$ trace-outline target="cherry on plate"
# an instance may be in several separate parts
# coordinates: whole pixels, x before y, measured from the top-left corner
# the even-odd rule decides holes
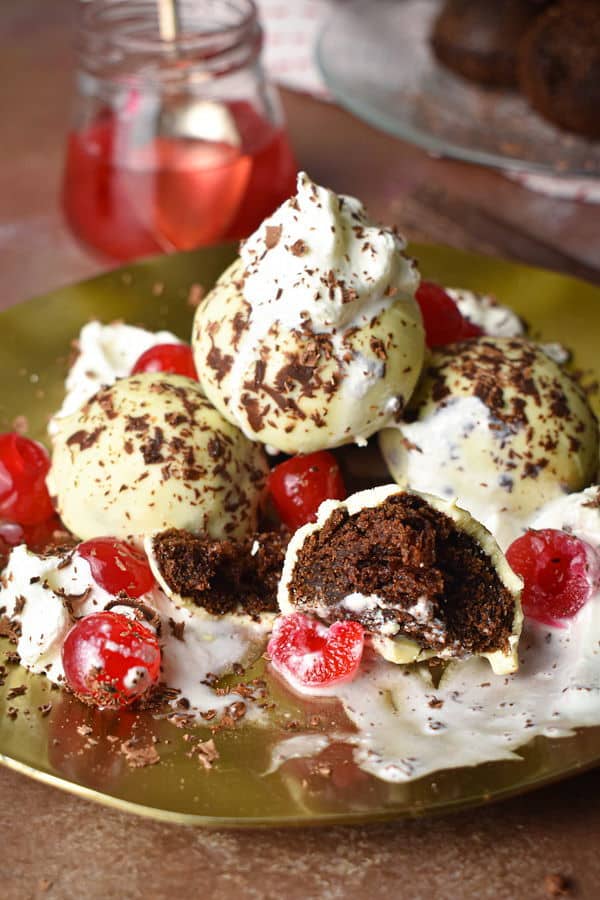
[[[330,627],[301,613],[293,613],[276,620],[267,650],[273,667],[296,689],[323,688],[351,680],[358,670],[364,649],[364,630],[360,623],[348,620],[334,622]]]
[[[316,520],[316,514],[321,502],[327,499],[343,500],[347,495],[341,472],[334,456],[327,451],[320,451],[308,455],[292,457],[272,469],[268,478],[268,488],[278,515],[285,525],[293,530],[305,524]]]
[[[43,445],[15,433],[0,433],[0,519],[26,526],[41,523],[53,515],[53,508],[46,486],[45,479],[50,467],[50,458]]]
[[[93,579],[102,589],[115,596],[123,591],[129,598],[138,598],[151,590],[156,583],[145,554],[129,543],[108,537],[89,539],[78,545],[76,553],[89,563]]]
[[[194,380],[198,380],[197,372],[194,361],[191,347],[187,344],[171,343],[166,343],[153,346],[140,355],[132,369],[132,374],[160,372],[185,376]]]
[[[8,558],[13,547],[24,544],[31,550],[35,552],[42,552],[50,545],[68,537],[68,533],[64,531],[62,524],[58,516],[54,514],[43,522],[28,526],[23,526],[13,522],[0,522],[0,570],[6,565]]]
[[[598,575],[600,571],[600,558],[594,549],[578,538],[556,529],[528,530],[512,543],[505,554],[511,567],[523,580],[522,604],[525,615],[546,624],[554,625],[559,620],[572,617],[587,603],[598,584]]]
[[[157,638],[150,629],[130,617],[109,611],[90,614],[79,620],[67,634],[62,649],[62,661],[68,687],[87,702],[100,708],[119,708],[127,705],[147,692],[158,681],[161,659],[161,653]]]
[[[441,286],[429,281],[422,281],[417,289],[415,297],[420,307],[425,331],[425,338],[427,346],[431,349],[484,334],[482,329],[463,316],[454,300]]]

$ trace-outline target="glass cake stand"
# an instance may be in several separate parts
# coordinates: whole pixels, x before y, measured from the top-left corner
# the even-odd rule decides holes
[[[456,76],[438,63],[429,46],[429,33],[442,0],[355,0],[339,7],[324,27],[317,45],[317,62],[325,82],[337,100],[355,114],[369,123],[417,145],[433,154],[513,172],[581,178],[591,181],[600,178],[600,142],[593,142],[557,129],[539,117],[518,94],[484,88]]]

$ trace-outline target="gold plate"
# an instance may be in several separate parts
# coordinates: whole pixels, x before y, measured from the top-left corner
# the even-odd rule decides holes
[[[353,767],[348,747],[337,745],[317,760],[289,761],[278,771],[267,775],[271,750],[280,739],[308,731],[313,733],[339,727],[341,714],[335,702],[293,700],[275,684],[269,685],[279,707],[267,728],[242,724],[214,735],[220,758],[208,772],[190,752],[193,742],[186,735],[212,736],[207,728],[179,728],[149,715],[102,713],[90,709],[18,666],[8,665],[0,695],[0,759],[5,764],[35,778],[98,801],[151,817],[212,827],[301,825],[361,821],[428,814],[471,806],[522,792],[600,763],[600,728],[584,729],[569,739],[536,739],[522,749],[522,761],[491,762],[477,767],[445,770],[404,785],[385,784]],[[188,339],[193,311],[187,299],[193,283],[208,288],[234,256],[234,248],[222,247],[149,260],[27,302],[0,314],[0,431],[10,428],[17,415],[27,416],[30,436],[44,440],[47,415],[60,406],[71,341],[92,316],[106,322],[118,318],[153,329],[166,327]],[[592,378],[600,378],[597,347],[600,330],[600,289],[557,274],[441,247],[417,245],[410,247],[427,279],[495,294],[528,321],[536,338],[559,341],[575,351],[574,365]],[[154,740],[160,764],[132,769],[120,746],[135,736],[146,746]],[[347,464],[361,482],[361,472],[373,472],[373,450],[345,450]],[[4,640],[0,644],[0,664],[10,646]],[[11,689],[26,685],[24,696],[11,696]],[[262,663],[246,676],[260,675]]]

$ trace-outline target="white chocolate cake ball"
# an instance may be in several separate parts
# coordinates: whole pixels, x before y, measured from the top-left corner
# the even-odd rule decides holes
[[[58,421],[48,485],[64,524],[81,540],[106,535],[118,537],[139,536],[172,527],[205,532],[215,539],[231,537],[242,538],[254,531],[268,467],[262,449],[245,438],[212,407],[196,382],[181,376],[152,373],[131,376],[97,392],[79,411]]]
[[[405,491],[395,485],[386,485],[353,494],[344,501],[325,501],[319,508],[317,520],[298,529],[288,546],[278,593],[279,608],[285,614],[297,611],[313,614],[328,623],[347,619],[359,621],[369,634],[373,647],[390,662],[405,664],[434,657],[449,659],[477,655],[487,657],[496,673],[508,673],[518,668],[517,648],[523,620],[520,603],[521,580],[514,574],[490,533],[465,510],[431,495]]]
[[[405,242],[389,229],[374,225],[357,199],[341,196],[314,184],[305,174],[300,174],[297,194],[281,206],[243,245],[240,258],[226,271],[197,310],[193,334],[194,357],[204,391],[216,408],[250,438],[287,453],[310,452],[354,442],[360,443],[399,416],[411,395],[421,370],[424,352],[424,336],[420,312],[414,297],[419,278],[414,263],[403,254]]]
[[[568,492],[582,489],[594,480],[598,466],[598,424],[580,388],[539,346],[522,339],[477,338],[434,352],[399,429],[386,429],[380,436],[381,450],[392,475],[399,484],[454,499],[491,530],[502,547],[507,545],[522,531],[531,515],[547,502]]]

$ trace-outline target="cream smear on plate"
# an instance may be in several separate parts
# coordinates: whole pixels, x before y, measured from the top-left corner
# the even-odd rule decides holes
[[[60,684],[64,679],[61,651],[65,637],[77,618],[102,610],[116,599],[94,582],[88,562],[76,553],[41,557],[21,545],[13,550],[0,580],[0,606],[5,607],[7,616],[21,625],[21,632],[16,649],[25,668],[36,673],[44,673],[50,681]],[[203,610],[175,604],[157,585],[153,590],[141,596],[139,601],[158,614],[161,624],[159,638],[163,656],[161,679],[170,688],[178,692],[174,704],[183,698],[191,704],[185,713],[198,716],[210,710],[219,713],[243,698],[233,692],[220,697],[210,685],[211,677],[230,674],[236,665],[246,666],[257,658],[263,650],[274,616],[267,614],[255,620],[244,614],[212,615]],[[115,605],[111,611],[133,616],[132,607]],[[250,704],[247,710],[249,718],[260,718],[260,709]]]

